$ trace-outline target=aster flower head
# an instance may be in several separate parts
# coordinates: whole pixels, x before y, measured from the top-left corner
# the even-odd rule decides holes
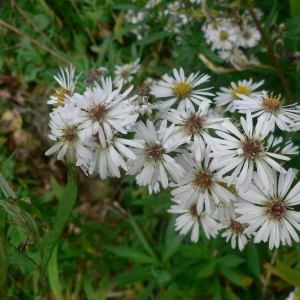
[[[165,74],[160,81],[153,86],[151,90],[151,94],[158,98],[171,98],[168,100],[158,104],[163,108],[168,108],[172,106],[177,101],[179,101],[178,110],[182,111],[195,112],[195,108],[194,105],[199,106],[201,103],[201,101],[211,101],[204,96],[213,96],[213,94],[206,91],[211,88],[201,89],[197,89],[196,87],[203,83],[207,82],[211,76],[205,75],[198,76],[199,72],[195,74],[193,73],[186,79],[184,71],[181,67],[178,73],[177,69],[173,69],[173,73],[174,77]]]
[[[243,27],[240,33],[239,39],[237,41],[239,46],[246,48],[251,48],[257,45],[261,38],[261,34],[259,32],[256,28],[251,26],[247,24],[243,24]]]
[[[227,88],[221,87],[221,92],[216,92],[217,96],[213,99],[217,107],[218,106],[223,106],[229,104],[226,109],[226,111],[234,112],[236,109],[234,100],[240,100],[242,99],[240,95],[243,95],[251,97],[251,98],[256,97],[260,97],[262,93],[260,92],[253,92],[264,83],[264,80],[261,81],[257,83],[252,83],[253,81],[251,78],[249,81],[245,80],[241,81],[238,81],[238,83],[231,82],[231,87]]]
[[[57,81],[60,86],[60,88],[56,90],[55,94],[51,96],[49,101],[47,101],[48,104],[52,104],[55,107],[62,106],[62,108],[65,104],[65,101],[69,101],[67,100],[72,96],[78,79],[80,75],[75,78],[77,79],[74,79],[75,72],[75,68],[72,64],[69,69],[67,67],[64,69],[61,68],[61,74],[58,74],[58,77],[54,76],[55,80]]]
[[[199,215],[204,211],[210,215],[216,211],[216,207],[221,201],[228,202],[231,200],[236,200],[236,197],[227,189],[220,184],[223,180],[216,171],[211,168],[209,156],[210,152],[210,146],[208,145],[205,150],[205,159],[201,162],[196,160],[190,153],[183,149],[183,154],[176,157],[176,161],[186,170],[184,177],[180,178],[177,184],[171,185],[176,188],[171,192],[172,196],[180,201],[180,206],[186,206],[196,199],[197,201],[197,211]]]
[[[291,139],[289,139],[284,142],[283,138],[282,136],[276,137],[275,136],[271,134],[268,140],[268,148],[274,148],[273,152],[285,155],[283,154],[299,155],[299,146],[294,144]]]
[[[238,244],[239,250],[243,251],[244,248],[248,241],[248,237],[245,233],[246,225],[239,222],[234,219],[231,219],[230,221],[223,225],[223,228],[226,228],[225,232],[223,232],[221,236],[226,238],[226,242],[228,242],[231,238],[231,246],[234,250],[236,248],[236,244]]]
[[[164,189],[169,185],[169,173],[172,179],[178,180],[184,173],[184,169],[169,155],[175,148],[171,140],[168,138],[173,129],[173,125],[165,131],[166,121],[162,123],[160,129],[164,129],[164,133],[160,134],[156,130],[154,125],[148,118],[146,124],[138,121],[133,129],[136,133],[135,139],[139,142],[142,142],[144,147],[134,151],[137,158],[128,160],[128,170],[127,174],[133,175],[139,173],[137,179],[137,183],[142,186],[149,185],[153,190],[159,181],[162,185]]]
[[[61,117],[59,110],[56,110],[50,113],[51,122],[50,120],[51,135],[48,137],[56,143],[44,154],[48,156],[58,151],[57,159],[60,160],[66,156],[71,163],[75,163],[77,167],[83,165],[87,166],[92,158],[92,154],[87,146],[89,141],[82,138],[82,131],[79,130],[78,127],[67,122]]]
[[[134,62],[127,64],[122,65],[124,66],[116,66],[115,71],[115,76],[114,83],[117,87],[118,86],[123,83],[125,84],[129,83],[133,80],[133,76],[132,75],[137,73],[140,69],[141,67],[140,63],[139,65],[140,60],[139,58],[134,61]]]
[[[254,234],[254,242],[258,243],[262,241],[266,242],[269,241],[269,248],[271,249],[279,247],[280,243],[291,245],[291,237],[297,242],[299,242],[299,237],[295,230],[295,229],[300,230],[300,212],[294,211],[294,206],[299,205],[300,203],[300,181],[291,189],[292,184],[295,177],[294,169],[290,168],[286,174],[280,174],[278,179],[277,173],[273,170],[271,174],[273,180],[269,190],[264,189],[258,176],[254,176],[254,181],[251,185],[249,191],[246,193],[240,190],[239,193],[240,197],[246,200],[246,203],[236,203],[236,212],[242,215],[236,220],[242,224],[246,223],[250,225],[245,229],[245,233]]]
[[[261,116],[265,117],[267,121],[271,123],[272,133],[275,129],[275,124],[283,131],[290,131],[294,127],[295,123],[300,121],[300,111],[296,109],[296,104],[289,105],[287,106],[283,106],[284,102],[281,98],[281,95],[276,96],[271,93],[270,95],[264,90],[261,95],[251,96],[243,94],[237,94],[243,101],[234,101],[234,106],[238,109],[240,113],[245,113],[249,111],[253,113],[253,117]]]
[[[179,233],[185,236],[191,230],[191,241],[196,243],[199,239],[200,233],[200,223],[202,227],[207,238],[210,239],[210,237],[216,237],[220,228],[220,224],[217,223],[216,220],[205,213],[198,215],[197,210],[197,201],[192,202],[189,206],[185,207],[180,206],[177,200],[172,200],[178,204],[176,205],[172,205],[168,212],[174,214],[180,214],[180,216],[176,218],[175,225],[175,230],[180,232]]]
[[[185,143],[189,144],[191,147],[191,151],[195,153],[195,158],[200,162],[204,156],[206,144],[211,143],[212,139],[208,132],[208,129],[218,129],[221,122],[224,121],[224,118],[208,118],[207,116],[210,104],[210,101],[203,101],[200,105],[197,112],[190,112],[180,111],[173,109],[162,115],[162,117],[177,125],[170,136],[177,144],[179,146]]]
[[[266,189],[270,189],[272,182],[272,178],[270,175],[272,171],[272,168],[282,173],[286,173],[282,166],[273,159],[274,158],[281,160],[291,160],[287,156],[269,152],[265,147],[266,143],[265,139],[267,135],[271,130],[270,123],[266,123],[264,118],[260,118],[257,123],[255,129],[253,126],[253,119],[250,112],[248,111],[246,121],[242,116],[241,121],[242,128],[241,133],[228,119],[221,125],[224,131],[216,131],[216,134],[222,139],[215,139],[215,145],[212,147],[213,153],[209,156],[214,157],[213,164],[212,162],[213,168],[220,169],[219,173],[222,175],[232,171],[227,185],[231,185],[233,181],[237,178],[237,188],[242,188],[245,193],[249,188],[253,177],[255,167],[256,168],[261,182],[265,184]]]
[[[71,99],[71,104],[80,109],[76,109],[74,115],[72,122],[78,126],[78,128],[83,130],[85,137],[90,138],[94,135],[98,135],[101,144],[105,149],[107,141],[111,141],[115,133],[120,133],[127,134],[125,127],[133,122],[137,119],[138,115],[132,111],[132,107],[127,105],[124,100],[132,90],[133,86],[132,86],[123,93],[121,94],[122,85],[120,82],[119,89],[113,90],[111,78],[109,77],[105,78],[101,77],[102,87],[96,81],[93,89],[87,88],[83,95],[75,94]]]

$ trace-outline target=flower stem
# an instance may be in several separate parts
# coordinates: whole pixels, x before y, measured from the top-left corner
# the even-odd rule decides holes
[[[257,18],[255,12],[254,12],[251,4],[249,4],[250,0],[244,0],[245,5],[249,12],[252,18],[254,23],[259,31],[266,46],[268,52],[270,56],[275,68],[284,88],[288,102],[293,104],[293,99],[292,94],[289,87],[284,75],[281,67],[277,58],[274,53],[273,49],[274,49],[272,41],[268,39],[268,38],[262,27],[260,22]]]
[[[267,273],[264,283],[262,293],[262,299],[264,299],[271,276],[271,271],[270,268],[267,272]],[[273,265],[277,256],[278,250],[278,248],[276,248],[272,256],[270,264]]]

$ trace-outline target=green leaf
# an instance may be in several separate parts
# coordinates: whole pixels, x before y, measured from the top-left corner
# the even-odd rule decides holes
[[[216,266],[216,261],[211,261],[205,264],[201,265],[201,271],[198,272],[196,276],[196,277],[201,278],[206,278],[212,276],[214,274]]]
[[[15,246],[8,241],[6,243],[6,251],[9,263],[10,264],[15,264],[21,266],[30,267],[28,268],[36,269],[39,267],[32,259],[28,257],[23,253],[18,250]]]
[[[235,267],[239,265],[244,262],[244,259],[241,258],[237,256],[233,255],[226,255],[218,258],[218,262],[223,265],[229,267]]]
[[[225,299],[232,300],[241,300],[241,298],[239,298],[236,294],[231,291],[227,289],[223,288],[222,291],[222,295],[223,295]]]
[[[133,202],[134,205],[150,206],[154,206],[156,207],[160,205],[166,205],[170,206],[171,204],[170,195],[157,195],[154,197],[155,196],[150,196]]]
[[[154,253],[146,239],[143,233],[132,216],[129,214],[130,221],[140,241],[144,248],[148,253],[150,256],[156,260],[158,260],[157,259]]]
[[[16,200],[17,198],[16,194],[14,192],[9,185],[3,176],[1,172],[0,173],[0,188],[6,197],[12,199],[12,200]]]
[[[154,259],[151,257],[142,252],[131,248],[121,247],[104,246],[104,248],[118,256],[121,257],[133,260],[133,261],[143,263],[154,263]]]
[[[261,265],[258,250],[257,252],[257,248],[252,241],[249,241],[246,246],[245,248],[246,256],[246,265],[248,270],[254,275],[257,280],[260,280],[261,276]]]
[[[225,267],[227,266],[220,265],[219,268],[218,268],[222,275],[230,281],[235,284],[241,287],[245,288],[245,286],[241,280],[239,276],[238,271],[236,269]]]
[[[76,177],[71,165],[68,163],[69,172],[69,176],[68,183],[65,189],[63,197],[60,202],[58,208],[54,223],[53,229],[49,233],[45,233],[43,241],[44,255],[42,259],[42,269],[46,266],[51,256],[52,252],[54,248],[58,242],[68,221],[73,209],[75,203],[77,198],[78,189],[77,184]]]
[[[153,277],[153,268],[151,267],[145,267],[143,268],[137,268],[131,271],[126,272],[122,274],[118,275],[109,281],[108,284],[111,283],[115,282],[119,285],[123,285],[135,282],[144,280]]]
[[[214,283],[212,287],[213,288],[212,293],[212,299],[215,300],[220,300],[222,299],[221,288],[220,280],[219,276],[215,276],[214,279]]]
[[[125,28],[117,34],[115,36],[114,34],[113,40],[117,39],[122,36],[128,33],[137,28],[141,25],[145,23],[145,21],[141,21],[143,22],[139,22],[131,25],[126,26],[126,28]]]
[[[58,248],[58,243],[54,248],[52,254],[52,255],[47,266],[47,271],[49,280],[49,284],[55,296],[55,299],[59,300],[63,300],[63,298],[60,284],[58,270],[57,254]]]
[[[167,261],[179,248],[182,243],[184,236],[178,234],[174,236],[173,239],[168,242],[165,246],[165,250],[163,254],[163,262]]]
[[[300,15],[300,4],[299,0],[290,0],[290,6],[291,16]]]
[[[1,268],[0,285],[0,295],[1,297],[1,292],[5,286],[6,282],[8,265],[8,260],[6,251],[5,247],[5,243],[3,238],[1,234],[0,236],[0,264]]]
[[[151,44],[159,40],[161,40],[167,37],[171,36],[170,33],[166,32],[167,31],[162,31],[162,32],[150,34],[142,40],[137,42],[136,45],[141,45],[139,46]]]
[[[280,263],[279,259],[276,259],[276,267],[271,265],[270,263],[265,264],[265,267],[269,270],[275,275],[292,284],[296,286],[300,287],[300,271],[286,266],[281,262]]]
[[[139,299],[140,300],[146,300],[151,299],[151,294],[154,289],[155,288],[157,284],[157,280],[155,278],[151,283],[147,285],[147,287],[140,296]]]

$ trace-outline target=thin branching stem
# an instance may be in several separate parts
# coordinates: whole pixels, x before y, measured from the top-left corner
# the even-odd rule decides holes
[[[271,276],[272,272],[270,269],[268,269],[264,283],[262,293],[262,299],[264,299]],[[270,264],[273,265],[277,256],[278,250],[278,248],[276,248],[272,256]]]
[[[284,88],[286,94],[287,100],[287,102],[292,103],[293,103],[293,99],[292,94],[289,87],[278,60],[273,50],[274,48],[273,41],[269,40],[264,30],[261,25],[260,21],[257,18],[255,12],[254,12],[252,7],[248,0],[244,0],[245,5],[251,16],[255,25],[260,33],[264,42],[271,59],[277,72],[278,76],[280,79]]]

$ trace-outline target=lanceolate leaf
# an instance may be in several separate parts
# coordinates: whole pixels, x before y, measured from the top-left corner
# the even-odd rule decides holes
[[[34,269],[38,269],[38,265],[30,258],[28,257],[23,253],[18,250],[14,245],[7,241],[6,244],[6,250],[9,263],[10,264],[16,264],[16,265],[28,267]]]
[[[0,295],[1,297],[1,292],[2,290],[5,286],[7,275],[8,261],[6,252],[5,248],[5,244],[3,239],[1,235],[0,236],[0,264],[1,268],[0,285]]]
[[[42,269],[46,266],[51,256],[52,252],[54,248],[58,242],[68,221],[73,209],[75,202],[77,198],[78,189],[77,184],[76,177],[71,165],[68,163],[69,171],[69,180],[64,192],[63,197],[60,201],[53,228],[50,232],[45,234],[43,242],[44,251],[44,255],[42,259]]]
[[[12,199],[12,200],[17,199],[17,197],[16,195],[7,182],[3,176],[1,172],[0,173],[0,188],[6,197]]]

